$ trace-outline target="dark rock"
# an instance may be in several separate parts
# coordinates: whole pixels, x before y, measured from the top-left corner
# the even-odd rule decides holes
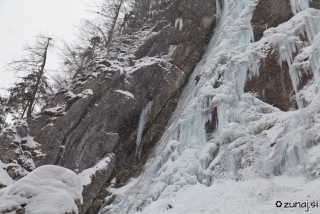
[[[112,173],[115,166],[115,162],[116,162],[115,156],[109,154],[105,157],[109,157],[111,160],[109,164],[107,169],[97,171],[92,179],[92,183],[90,185],[84,186],[83,192],[82,193],[84,202],[81,206],[81,212],[79,213],[86,213],[88,209],[92,204],[93,200],[98,196],[100,191]]]
[[[2,133],[2,134],[0,137],[0,158],[1,162],[6,163],[10,163],[10,160],[16,158],[16,156],[15,152],[16,146],[12,147],[12,140],[14,139],[12,131],[10,129],[10,131]]]
[[[259,70],[259,77],[254,77],[246,82],[245,92],[249,92],[256,93],[259,99],[280,109],[287,112],[290,108],[297,108],[295,99],[290,99],[294,96],[294,92],[292,84],[290,80],[289,69],[287,62],[283,62],[282,67],[278,64],[278,60],[276,54],[269,51],[270,54],[267,57],[261,64]]]
[[[254,37],[255,41],[259,41],[263,36],[263,32],[267,29],[273,27],[275,27],[282,23],[287,21],[291,18],[292,18],[294,14],[293,14],[290,3],[290,0],[262,0],[261,2],[260,0],[254,11],[251,23],[252,23],[254,33]]]
[[[202,56],[209,38],[214,30],[215,22],[215,1],[209,0],[196,1],[186,0],[179,0],[168,4],[163,12],[148,21],[144,28],[153,32],[157,32],[141,45],[135,53],[135,62],[132,58],[128,61],[129,66],[137,66],[139,60],[143,61],[146,56],[164,59],[162,56],[166,56],[167,61],[162,60],[139,67],[128,78],[115,71],[108,72],[108,78],[103,75],[91,78],[86,77],[74,81],[75,86],[71,92],[77,95],[86,89],[91,89],[94,93],[85,97],[69,98],[65,96],[66,91],[58,93],[52,100],[47,109],[59,106],[66,105],[65,111],[56,115],[39,113],[39,117],[29,121],[30,132],[35,135],[34,139],[42,145],[41,150],[46,156],[36,162],[37,166],[48,164],[56,164],[80,172],[95,165],[100,160],[110,153],[115,153],[114,160],[106,170],[97,173],[91,185],[85,188],[83,193],[85,201],[81,209],[81,213],[97,213],[105,198],[108,193],[105,189],[109,186],[112,179],[116,177],[118,187],[126,183],[130,177],[138,176],[151,151],[162,135],[169,120],[177,104],[181,90],[196,65]],[[153,104],[151,110],[147,115],[141,141],[142,148],[141,157],[135,155],[137,132],[141,111],[151,100]],[[130,44],[128,41],[141,39],[134,33],[123,39],[123,45]],[[175,28],[175,21],[178,17],[183,19],[183,25],[181,31]],[[127,91],[134,95],[133,99],[114,90]],[[100,63],[107,67],[112,65],[107,61]],[[119,63],[124,60],[118,58]],[[118,52],[124,51],[120,48]]]

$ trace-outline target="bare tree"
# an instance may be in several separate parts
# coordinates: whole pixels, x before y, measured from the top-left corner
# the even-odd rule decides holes
[[[104,0],[100,3],[95,5],[95,6],[98,10],[95,12],[98,14],[101,21],[99,24],[95,24],[92,22],[87,22],[87,26],[91,24],[91,29],[95,29],[98,33],[103,39],[105,45],[106,51],[106,57],[108,57],[110,52],[110,48],[112,43],[114,34],[116,29],[117,23],[122,20],[128,12],[128,11],[124,4],[126,0]]]
[[[74,46],[69,45],[66,43],[64,43],[64,47],[61,51],[61,56],[64,63],[65,71],[67,73],[73,76],[72,77],[71,79],[75,79],[78,76],[84,76],[88,74],[91,70],[93,70],[95,62],[94,61],[97,44],[100,43],[100,37],[94,37],[89,39],[90,43],[90,45],[86,44],[83,46],[78,45]]]
[[[39,92],[44,93],[43,91],[50,87],[49,86],[44,75],[46,71],[45,67],[47,62],[48,51],[52,45],[52,38],[43,35],[39,35],[36,42],[34,46],[28,46],[24,49],[26,54],[22,56],[10,63],[10,70],[21,73],[26,74],[22,78],[21,82],[15,84],[15,86],[9,90],[10,94],[9,103],[18,105],[19,104],[14,102],[20,102],[21,107],[17,107],[16,109],[23,108],[21,118],[27,111],[27,117],[30,118],[33,110],[37,101],[37,99],[41,97]]]

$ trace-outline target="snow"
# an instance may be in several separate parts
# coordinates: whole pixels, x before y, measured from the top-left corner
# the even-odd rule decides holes
[[[92,72],[91,75],[95,77],[95,78],[99,76],[100,74],[100,72]]]
[[[126,197],[127,193],[134,187],[137,182],[139,178],[133,178],[129,179],[129,180],[126,185],[125,185],[120,188],[114,188],[113,186],[116,181],[116,178],[115,178],[111,181],[111,185],[107,190],[114,195],[122,199]],[[106,208],[102,208],[99,212],[100,214],[100,212],[104,213],[105,211],[107,214],[110,208],[110,207]],[[105,201],[108,201],[112,196],[112,194],[105,199]]]
[[[111,154],[109,155],[100,161],[93,167],[87,169],[83,171],[78,175],[82,183],[82,185],[90,185],[92,182],[92,177],[97,173],[95,172],[107,169],[111,161],[111,160],[114,156],[114,154]]]
[[[54,115],[60,114],[60,113],[64,112],[64,111],[66,107],[66,105],[59,105],[57,106],[52,108],[44,109],[44,112],[53,114]]]
[[[203,58],[196,67],[182,93],[177,107],[164,134],[149,157],[139,178],[129,180],[128,184],[120,188],[109,187],[108,191],[117,197],[113,203],[103,208],[99,213],[124,213],[128,214],[141,213],[227,213],[305,213],[307,208],[278,208],[274,205],[277,201],[288,202],[311,202],[319,199],[320,158],[320,96],[319,92],[320,78],[320,25],[320,11],[309,8],[309,0],[289,0],[295,17],[275,28],[268,28],[260,41],[254,42],[251,18],[258,0],[217,0],[217,24],[214,35]],[[36,209],[38,203],[47,203],[51,206],[59,204],[68,210],[74,209],[74,200],[82,198],[78,194],[83,185],[89,185],[97,171],[106,169],[111,161],[110,157],[106,157],[94,166],[81,172],[75,180],[76,187],[62,196],[50,202],[46,201],[46,196],[42,191],[50,189],[50,194],[59,194],[69,188],[51,181],[56,175],[55,170],[51,170],[50,177],[43,178],[45,183],[38,182],[39,179],[29,179],[39,168],[14,184],[1,170],[0,182],[5,182],[10,186],[0,191],[0,199],[9,201],[0,206],[19,206],[14,202],[27,203],[26,209]],[[270,53],[279,57],[277,62],[281,67],[284,62],[288,64],[290,77],[299,109],[284,112],[260,100],[253,94],[244,92],[246,81],[260,75],[259,66]],[[175,46],[171,46],[168,55],[161,58],[147,57],[134,61],[135,66],[127,66],[117,60],[110,60],[111,67],[101,67],[102,71],[117,71],[129,78],[131,73],[146,66],[157,63],[165,69],[172,67],[168,61],[172,55]],[[152,106],[151,100],[141,112],[137,134],[135,155],[139,158],[141,153],[144,126]],[[65,95],[72,98],[83,97],[94,94],[90,88],[77,95],[69,92]],[[314,77],[300,90],[302,74],[309,74]],[[134,95],[128,91],[114,90],[130,99],[134,99]],[[14,190],[24,192],[26,188],[33,197],[29,198],[22,194],[13,194]],[[206,126],[209,122],[214,124],[216,128],[207,134]],[[141,36],[146,40],[152,33],[138,33],[134,36]],[[194,79],[196,75],[202,75],[199,83],[195,86]],[[51,186],[37,190],[33,186]],[[309,211],[317,214],[319,207],[313,209]],[[133,44],[135,50],[139,45]],[[109,195],[106,201],[113,196]]]
[[[10,177],[6,171],[7,170],[3,170],[9,165],[7,164],[5,164],[0,161],[0,185],[1,183],[0,187],[2,185],[7,186],[12,185],[14,182],[14,180]]]
[[[255,213],[264,214],[277,213],[281,214],[290,213],[306,213],[307,208],[284,208],[285,203],[304,202],[309,202],[309,213],[318,213],[320,208],[320,203],[317,207],[311,208],[311,202],[317,202],[320,195],[320,190],[313,187],[320,185],[320,181],[316,180],[308,182],[302,177],[291,178],[286,176],[269,179],[250,179],[238,182],[230,180],[220,182],[208,187],[199,184],[190,186],[178,192],[177,197],[159,199],[140,213],[145,214],[161,214],[165,213],[172,214],[193,214],[197,213],[206,214],[244,214]],[[277,208],[275,203],[280,200],[283,204],[282,208]],[[172,208],[168,208],[170,204]]]
[[[46,166],[42,166],[36,169],[26,176],[17,181],[12,185],[0,190],[0,212],[2,213],[7,210],[12,211],[21,208],[22,205],[25,205],[26,213],[39,214],[47,213],[62,214],[67,212],[72,213],[70,212],[78,213],[77,207],[75,201],[82,203],[82,185],[80,180],[76,174],[70,170],[61,167],[48,165]]]
[[[124,95],[129,99],[134,99],[134,95],[131,93],[127,91],[119,90],[113,90],[116,92]]]
[[[274,28],[267,29],[260,41],[254,42],[251,20],[252,12],[257,4],[256,0],[222,0],[216,1],[218,10],[218,21],[214,35],[203,58],[198,64],[191,76],[180,97],[178,105],[163,136],[150,156],[138,181],[127,191],[125,197],[121,197],[100,213],[200,213],[304,213],[303,208],[276,208],[275,203],[279,200],[289,202],[318,200],[320,192],[314,188],[319,185],[320,169],[319,163],[320,121],[319,66],[320,28],[318,24],[320,20],[320,11],[306,7],[306,1],[291,1],[292,8],[298,12],[292,19]],[[244,89],[247,79],[260,75],[260,63],[271,53],[279,56],[277,63],[281,66],[284,61],[289,65],[291,82],[296,94],[299,110],[284,112],[256,98],[254,94],[245,93]],[[312,73],[313,79],[300,90],[299,86],[303,72]],[[211,133],[207,133],[206,126],[207,122],[215,123],[216,129]],[[194,79],[196,75],[202,75],[201,80],[195,86]]]
[[[179,31],[181,31],[183,26],[183,19],[181,18],[176,18],[175,23],[175,28],[177,29],[179,25]]]
[[[80,93],[75,95],[72,91],[68,91],[67,94],[66,92],[64,96],[70,98],[70,99],[78,97],[83,98],[87,98],[89,94],[90,95],[93,95],[93,93],[92,89],[85,89],[84,91]]]
[[[26,141],[25,145],[29,148],[34,149],[38,148],[40,145],[40,144],[34,141],[33,138],[34,137],[28,136],[24,138],[21,140]]]

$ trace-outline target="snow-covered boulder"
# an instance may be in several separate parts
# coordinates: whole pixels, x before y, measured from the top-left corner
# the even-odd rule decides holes
[[[78,213],[78,208],[83,201],[81,193],[83,188],[81,181],[73,171],[62,167],[51,165],[39,167],[23,178],[19,180],[12,185],[0,190],[0,213],[9,213],[17,210],[20,213],[45,214],[55,214]]]

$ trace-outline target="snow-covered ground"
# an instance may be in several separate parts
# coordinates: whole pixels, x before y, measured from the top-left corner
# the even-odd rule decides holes
[[[145,214],[198,214],[271,214],[300,213],[320,213],[320,202],[318,202],[320,195],[320,188],[314,188],[320,185],[320,180],[306,181],[304,177],[297,177],[279,176],[271,179],[250,179],[238,182],[233,180],[229,180],[216,183],[209,187],[199,184],[187,186],[179,191],[175,197],[167,199],[159,199],[146,208],[142,213]],[[281,207],[277,207],[276,204],[279,200],[282,203]]]

